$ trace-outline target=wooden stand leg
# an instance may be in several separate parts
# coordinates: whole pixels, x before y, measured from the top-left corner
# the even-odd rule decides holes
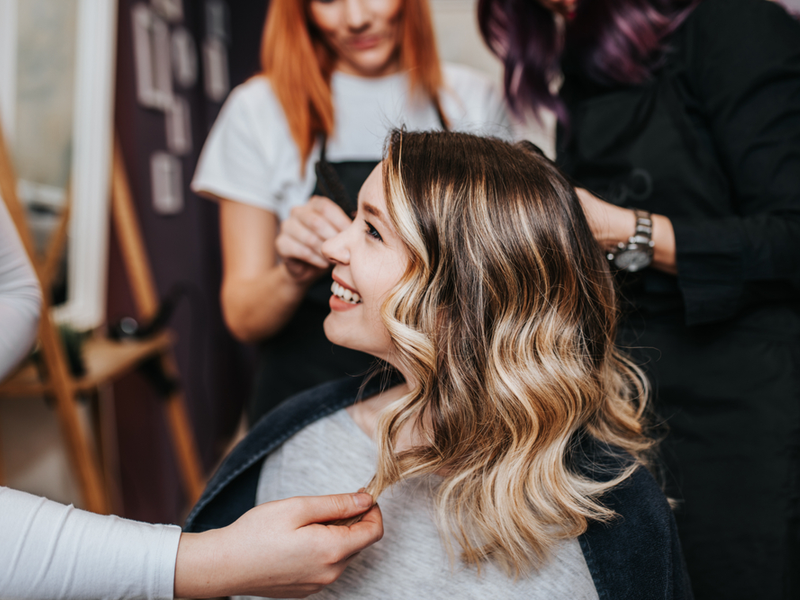
[[[175,392],[165,401],[165,413],[170,430],[174,449],[177,458],[183,485],[190,504],[194,505],[199,499],[204,487],[204,479],[197,459],[198,455],[187,412],[182,392]]]
[[[105,383],[97,387],[95,395],[96,401],[96,437],[100,451],[100,460],[103,471],[106,495],[110,511],[114,514],[124,514],[124,506],[120,485],[120,467],[118,449],[116,414],[113,391],[113,384]]]
[[[90,447],[89,440],[79,418],[76,396],[71,386],[68,370],[56,328],[51,319],[49,306],[44,302],[39,333],[42,352],[51,386],[56,402],[56,408],[70,460],[75,469],[79,485],[86,505],[86,509],[93,512],[108,514],[109,508],[102,481],[101,470],[94,450]]]

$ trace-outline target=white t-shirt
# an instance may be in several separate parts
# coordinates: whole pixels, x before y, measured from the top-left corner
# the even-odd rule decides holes
[[[18,491],[0,487],[0,598],[45,600],[54,598],[63,599],[130,598],[169,599],[173,598],[175,565],[181,530],[176,526],[146,524],[108,515],[98,515]]]
[[[273,212],[282,220],[288,217],[291,208],[305,203],[312,193],[316,180],[314,168],[320,152],[320,143],[316,143],[301,175],[299,152],[293,140],[281,105],[265,77],[254,77],[231,93],[206,141],[191,186],[194,191],[241,202]],[[407,73],[400,73],[381,78],[363,78],[334,71],[331,84],[336,128],[327,143],[327,160],[332,161],[380,161],[386,136],[391,129],[404,126],[409,130],[441,129],[437,114],[431,102],[410,91]],[[468,132],[511,139],[511,129],[504,101],[494,86],[482,75],[467,67],[445,63],[443,67],[445,84],[439,98],[451,130]]]

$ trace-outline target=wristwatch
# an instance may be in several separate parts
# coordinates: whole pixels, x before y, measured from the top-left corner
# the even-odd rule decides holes
[[[651,212],[635,209],[636,227],[633,235],[625,242],[620,242],[617,247],[607,253],[607,257],[618,269],[635,272],[645,268],[652,262],[654,243],[652,239],[652,223]]]

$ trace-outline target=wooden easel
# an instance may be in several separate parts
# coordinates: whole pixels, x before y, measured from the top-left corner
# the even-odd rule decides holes
[[[145,360],[158,356],[166,373],[175,376],[176,370],[170,333],[163,332],[146,339],[117,342],[100,335],[91,336],[82,348],[87,373],[80,377],[73,376],[69,369],[65,350],[52,317],[47,293],[66,240],[69,204],[43,258],[35,252],[22,206],[16,195],[16,178],[0,128],[0,194],[6,204],[45,293],[39,328],[39,342],[44,365],[43,377],[29,359],[0,384],[0,396],[49,396],[54,398],[57,414],[70,462],[73,468],[87,509],[99,513],[110,513],[110,482],[104,480],[99,453],[98,432],[83,426],[78,411],[78,397],[133,370]],[[158,310],[158,298],[137,219],[119,143],[115,141],[112,171],[112,216],[140,323],[148,322]],[[199,497],[204,486],[201,464],[187,414],[183,393],[179,389],[164,399],[163,405],[182,481],[188,501],[193,504]]]

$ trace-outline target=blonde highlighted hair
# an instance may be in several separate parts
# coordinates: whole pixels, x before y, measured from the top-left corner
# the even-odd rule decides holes
[[[334,128],[334,113],[330,83],[337,57],[311,22],[308,6],[313,0],[271,0],[264,27],[261,48],[261,60],[262,74],[268,78],[286,116],[291,134],[300,154],[302,165],[306,163],[317,136],[324,134],[330,137]],[[443,80],[434,34],[428,0],[403,0],[400,17],[399,60],[401,68],[408,72],[411,90],[420,92],[430,99],[438,113],[442,114],[439,93]]]
[[[457,133],[395,131],[390,137],[383,166],[384,188],[388,212],[411,257],[409,267],[382,307],[382,317],[397,348],[393,363],[414,378],[411,393],[389,406],[378,427],[378,470],[368,489],[375,497],[393,483],[417,475],[443,473],[436,511],[446,545],[458,544],[464,562],[476,566],[491,559],[514,575],[542,565],[555,543],[584,533],[589,520],[609,520],[615,515],[602,504],[602,495],[646,462],[652,443],[643,426],[648,394],[643,374],[614,348],[617,314],[614,289],[606,261],[591,234],[575,192],[554,165],[531,147]],[[593,477],[585,467],[587,443],[624,457],[621,467],[607,477]],[[411,421],[417,428],[423,444],[398,453],[394,450],[400,428]]]

